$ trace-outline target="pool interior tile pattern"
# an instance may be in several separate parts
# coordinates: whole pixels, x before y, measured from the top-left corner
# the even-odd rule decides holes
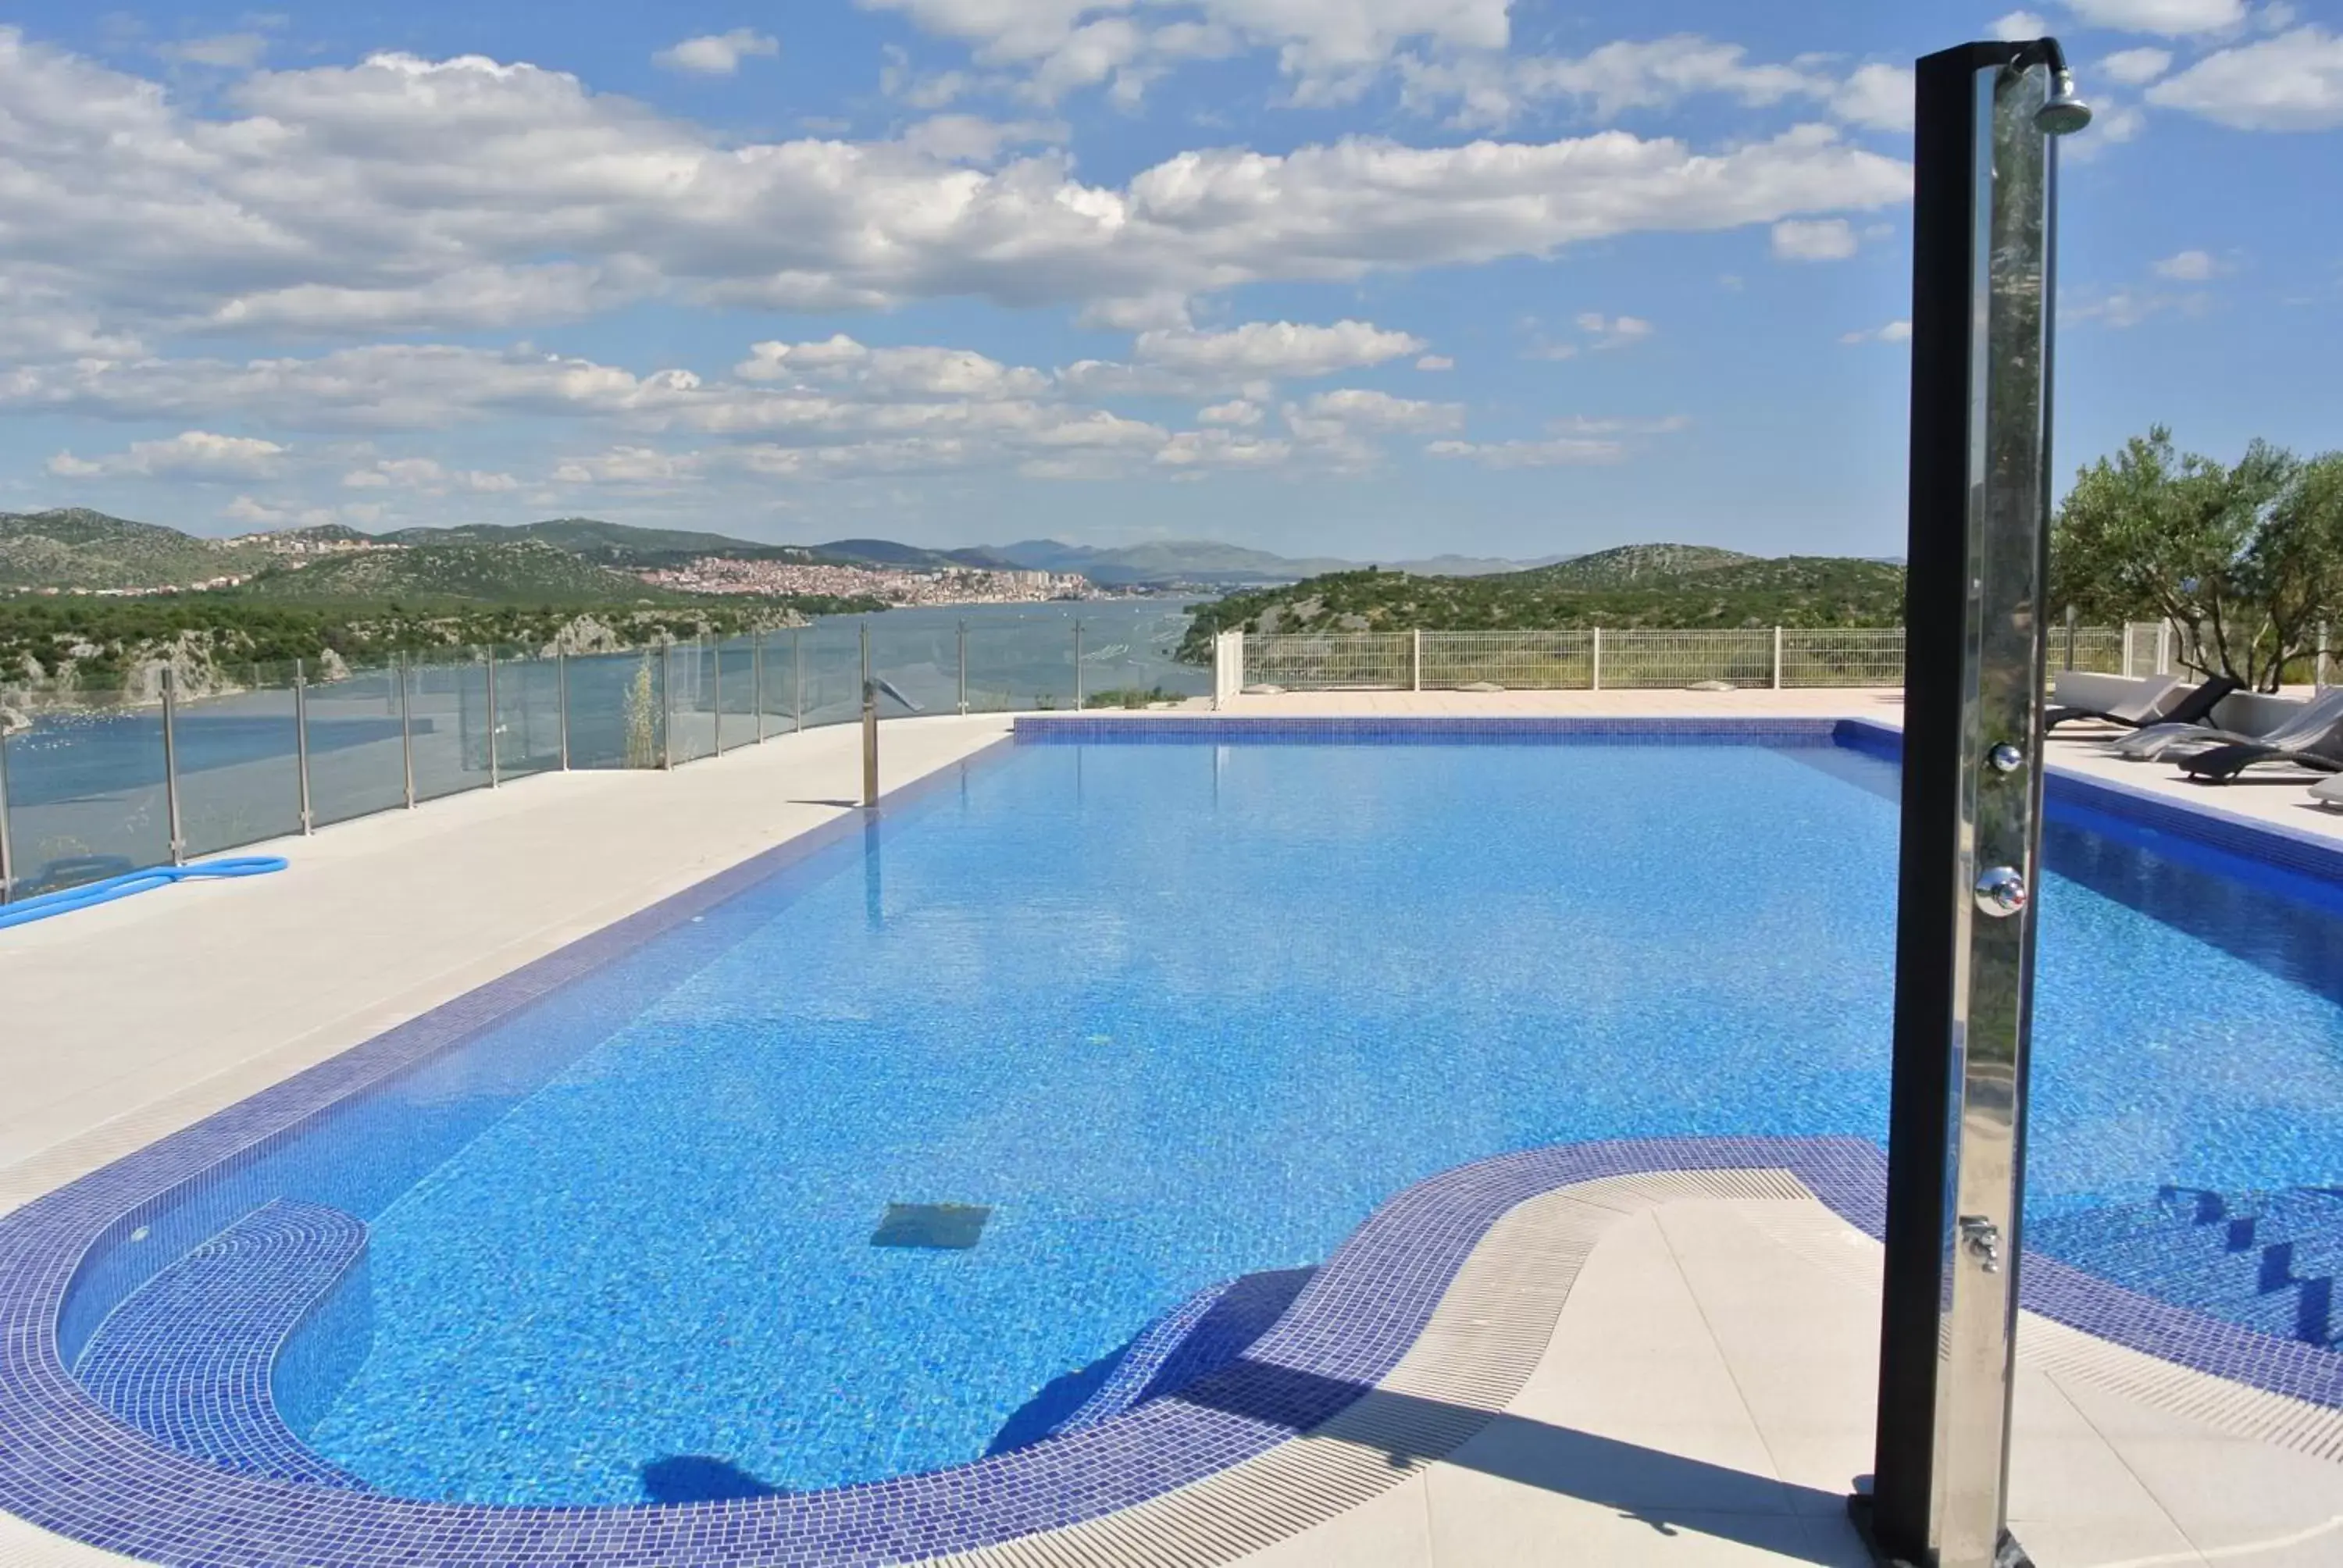
[[[84,1256],[182,1196],[249,1162],[343,1101],[861,826],[851,819],[754,859],[0,1218],[0,1505],[60,1534],[148,1560],[260,1567],[292,1561],[381,1568],[396,1563],[879,1563],[960,1552],[1093,1519],[1158,1497],[1276,1448],[1341,1413],[1400,1362],[1476,1245],[1515,1206],[1566,1185],[1654,1171],[1785,1170],[1860,1231],[1881,1235],[1885,1157],[1862,1140],[1714,1138],[1588,1143],[1523,1151],[1465,1165],[1403,1191],[1376,1211],[1242,1352],[1169,1396],[1137,1403],[1029,1446],[949,1470],[826,1491],[719,1503],[618,1507],[531,1508],[426,1503],[279,1475],[287,1458],[243,1427],[160,1428],[206,1456],[181,1452],[133,1422],[156,1409],[123,1373],[112,1409],[65,1367],[57,1337],[61,1313]],[[2332,1409],[2343,1406],[2343,1355],[2227,1324],[2027,1253],[2023,1304],[2061,1323],[2190,1368]],[[1563,719],[1077,720],[1019,724],[1017,741],[1117,740],[1604,740],[1897,745],[1896,731],[1855,721],[1737,723]],[[334,1234],[353,1259],[363,1247],[323,1212],[277,1214],[242,1243],[222,1236],[211,1261],[245,1256],[311,1280],[331,1265]],[[2280,835],[2094,782],[2077,796],[2164,829],[2266,856]],[[219,1352],[249,1416],[267,1393],[250,1375],[291,1327],[282,1309],[242,1314],[245,1340]],[[2331,876],[2343,859],[2318,843],[2292,844],[2285,863]],[[121,1329],[126,1344],[154,1336],[109,1322],[93,1351]]]

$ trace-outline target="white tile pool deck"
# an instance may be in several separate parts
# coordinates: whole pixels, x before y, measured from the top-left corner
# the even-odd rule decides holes
[[[582,773],[528,779],[272,845],[296,862],[280,877],[180,887],[0,936],[0,1212],[778,842],[838,818],[860,786],[856,731],[849,726],[812,731],[663,774]],[[1815,1203],[1684,1197],[1621,1215],[1592,1247],[1534,1372],[1493,1424],[1444,1460],[1414,1465],[1348,1510],[1252,1553],[1263,1565],[1863,1562],[1836,1501],[1868,1465],[1879,1250]],[[2343,1421],[2139,1357],[2029,1317],[2025,1323],[2012,1516],[2041,1568],[2343,1563]],[[1900,717],[1893,692],[1336,693],[1236,699],[1232,715],[1319,713]],[[2056,764],[2343,839],[2343,815],[2310,807],[2299,782],[2194,789],[2163,769],[2117,763],[2081,739],[2054,744]],[[1008,732],[1004,718],[890,722],[883,751],[889,789],[957,761]],[[1169,1543],[1042,1540],[986,1562],[1191,1562]],[[119,1562],[0,1513],[0,1565]]]

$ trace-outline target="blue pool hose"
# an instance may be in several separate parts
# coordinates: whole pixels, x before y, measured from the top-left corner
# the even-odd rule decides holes
[[[284,870],[289,863],[282,856],[226,857],[176,867],[160,867],[118,875],[69,889],[44,894],[0,907],[0,930],[63,914],[194,878],[246,877]]]

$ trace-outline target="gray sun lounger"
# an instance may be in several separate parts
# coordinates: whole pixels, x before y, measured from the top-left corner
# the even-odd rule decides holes
[[[2051,708],[2046,715],[2046,729],[2066,722],[2087,719],[2099,720],[2134,728],[2165,719],[2187,694],[2178,677],[2165,676],[2153,678],[2139,686],[2120,683],[2115,701],[2097,702],[2087,699]],[[2061,684],[2066,684],[2069,678],[2061,675]]]
[[[2225,745],[2264,745],[2288,749],[2313,742],[2343,715],[2343,687],[2326,691],[2292,711],[2282,714],[2278,722],[2261,732],[2223,729],[2207,725],[2163,722],[2143,728],[2111,742],[2108,749],[2112,754],[2134,760],[2166,759],[2174,761]]]
[[[2338,717],[2318,736],[2288,747],[2266,743],[2221,745],[2178,761],[2183,774],[2196,783],[2227,783],[2248,769],[2267,764],[2281,764],[2312,771],[2330,773],[2343,772],[2343,717]]]
[[[2321,780],[2312,786],[2309,792],[2313,799],[2327,809],[2343,811],[2343,773]]]

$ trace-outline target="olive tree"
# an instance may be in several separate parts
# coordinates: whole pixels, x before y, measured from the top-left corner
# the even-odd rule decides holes
[[[2288,667],[2313,649],[2320,622],[2343,618],[2343,452],[2306,461],[2258,439],[2232,467],[2196,454],[2177,454],[2167,429],[2159,427],[2083,470],[2055,519],[2052,545],[2055,595],[2093,618],[2163,619],[2183,628],[2183,658],[2203,673],[2223,673],[2254,689],[2275,690]]]

